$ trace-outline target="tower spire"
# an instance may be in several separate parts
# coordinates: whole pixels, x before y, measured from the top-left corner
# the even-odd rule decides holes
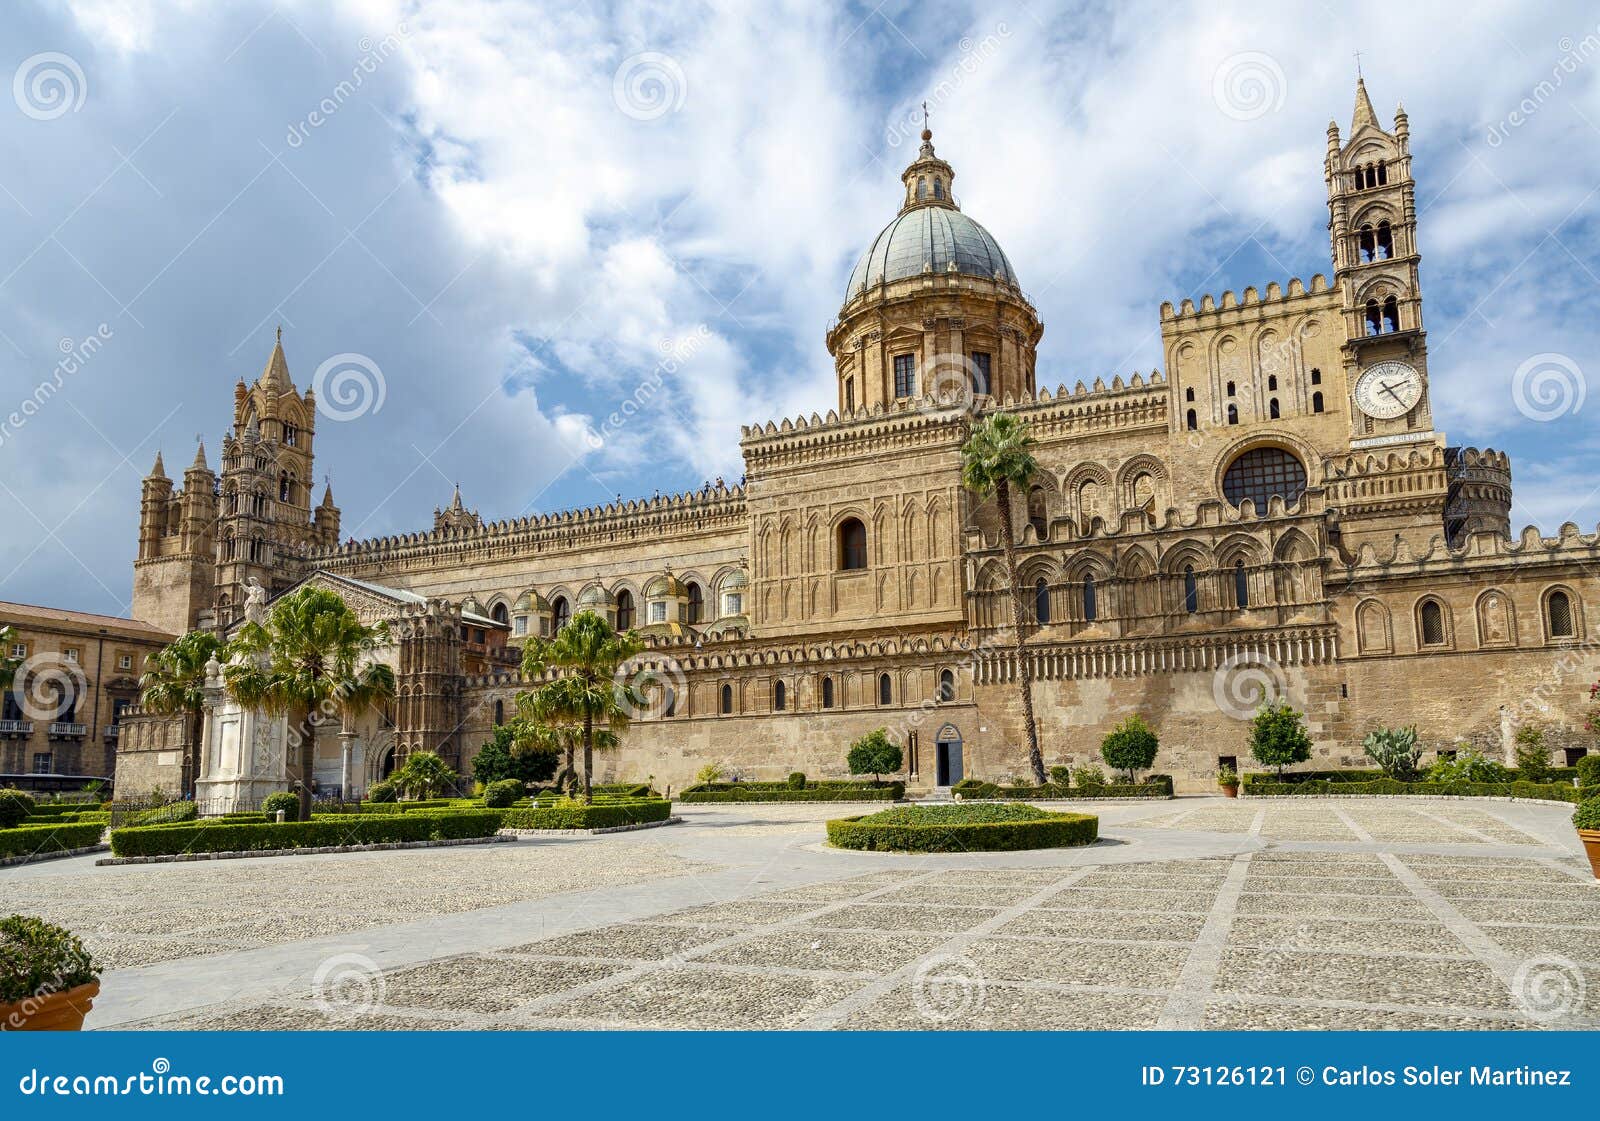
[[[1364,84],[1364,79],[1358,76],[1355,102],[1351,130],[1352,136],[1362,128],[1368,126],[1378,127],[1377,117]]]

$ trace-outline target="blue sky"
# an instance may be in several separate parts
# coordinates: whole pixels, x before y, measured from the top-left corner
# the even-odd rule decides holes
[[[319,419],[317,472],[331,475],[348,536],[425,529],[455,484],[490,519],[738,478],[738,425],[827,408],[835,398],[823,337],[855,257],[893,213],[925,97],[961,202],[1004,246],[1045,322],[1039,380],[1069,384],[1159,367],[1159,302],[1328,271],[1322,161],[1328,119],[1349,127],[1356,50],[1382,117],[1403,99],[1412,124],[1434,412],[1452,441],[1512,452],[1519,526],[1600,519],[1599,462],[1584,378],[1600,369],[1600,20],[1591,5],[1305,5],[1209,4],[1193,11],[1141,4],[617,5],[350,2],[202,4],[191,0],[98,0],[82,4],[5,6],[0,31],[0,208],[0,420],[91,335],[98,348],[21,424],[0,425],[0,597],[121,614],[128,606],[140,480],[159,449],[175,475],[203,434],[214,465],[237,377],[258,375],[281,322],[291,373],[302,387],[335,355],[383,396],[356,396],[348,420]],[[604,419],[658,378],[662,388],[620,427]]]

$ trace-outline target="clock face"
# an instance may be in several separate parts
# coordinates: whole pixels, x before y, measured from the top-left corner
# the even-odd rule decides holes
[[[1364,414],[1375,419],[1393,419],[1405,416],[1420,400],[1423,389],[1421,374],[1410,365],[1397,361],[1387,361],[1372,366],[1361,374],[1355,389],[1355,401]]]

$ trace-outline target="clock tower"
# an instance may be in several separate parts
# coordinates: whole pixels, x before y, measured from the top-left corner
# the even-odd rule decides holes
[[[1344,360],[1346,384],[1350,386],[1351,446],[1356,449],[1438,442],[1432,422],[1419,276],[1415,192],[1411,169],[1408,120],[1403,107],[1397,107],[1392,133],[1381,128],[1362,80],[1358,79],[1351,133],[1342,144],[1337,124],[1329,123],[1325,175],[1328,193],[1332,259],[1345,326]]]

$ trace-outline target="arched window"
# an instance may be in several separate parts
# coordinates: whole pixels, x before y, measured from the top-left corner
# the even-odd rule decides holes
[[[865,527],[860,520],[852,517],[844,520],[840,525],[838,531],[839,553],[839,566],[841,570],[862,570],[867,568],[867,536]]]
[[[1185,391],[1185,401],[1191,403],[1195,401],[1195,392],[1193,387],[1188,387]]]
[[[720,694],[720,710],[722,714],[731,714],[733,711],[733,692],[731,684],[722,684]]]
[[[1270,393],[1278,390],[1278,380],[1276,375],[1269,375],[1267,387]]]
[[[497,622],[505,625],[509,625],[509,615],[507,607],[504,603],[496,603],[491,609],[491,617]]]
[[[940,671],[939,677],[938,700],[946,703],[955,701],[955,680],[953,671],[947,668]]]
[[[1569,638],[1575,636],[1574,619],[1571,600],[1566,592],[1559,590],[1550,593],[1546,603],[1546,610],[1549,636],[1553,638]]]
[[[878,701],[880,705],[888,705],[892,703],[892,682],[891,675],[887,673],[880,673],[878,681]]]
[[[619,632],[631,629],[635,621],[635,605],[631,591],[625,589],[618,592],[616,596],[616,628]]]
[[[703,588],[697,582],[688,582],[687,587],[687,623],[692,624],[699,624],[702,619],[704,600]]]
[[[773,707],[774,711],[784,711],[786,708],[786,684],[781,680],[774,682],[773,691]]]
[[[675,716],[676,708],[676,690],[669,684],[663,684],[663,694],[662,717],[666,718]]]
[[[1366,335],[1370,337],[1382,334],[1382,322],[1381,311],[1378,303],[1375,299],[1366,301],[1365,308],[1365,315]]]
[[[1319,368],[1313,368],[1310,375],[1311,385],[1320,385],[1322,377],[1321,372]]]
[[[1238,407],[1234,404],[1229,404],[1227,410],[1227,423],[1230,425],[1237,425],[1239,421]]]
[[[1378,259],[1383,260],[1392,258],[1394,250],[1392,232],[1390,225],[1386,220],[1379,224],[1376,236],[1376,251]]]
[[[831,677],[824,677],[822,680],[822,707],[825,709],[832,709],[835,703],[834,684]]]
[[[991,383],[992,361],[990,352],[973,352],[970,356],[972,382],[975,396],[991,396]]]
[[[928,198],[928,190],[926,178],[919,177],[917,183],[916,196],[919,200]]]
[[[500,700],[494,701],[494,716],[493,721],[495,726],[498,727],[504,724],[504,703]]]
[[[1377,166],[1375,185],[1387,185],[1387,175],[1386,162],[1380,161]]]
[[[1029,491],[1028,500],[1028,519],[1040,540],[1047,539],[1049,526],[1046,511],[1046,496],[1043,488],[1035,486]]]
[[[1437,601],[1429,600],[1424,602],[1420,610],[1421,642],[1424,646],[1441,645],[1446,641],[1442,607]]]
[[[1281,414],[1280,405],[1278,398],[1271,398],[1269,401],[1269,419],[1279,419]]]
[[[1183,571],[1184,585],[1184,608],[1186,613],[1193,614],[1198,611],[1198,589],[1195,571],[1192,565],[1185,567]]]
[[[1325,408],[1323,395],[1321,391],[1313,392],[1312,399],[1312,412],[1319,414],[1323,412]]]
[[[937,199],[942,199],[945,197],[941,178],[935,177],[934,182],[934,197]]]
[[[1376,240],[1371,226],[1363,225],[1360,229],[1358,239],[1358,248],[1359,260],[1364,263],[1373,261],[1376,256]]]
[[[1397,299],[1391,295],[1383,303],[1383,329],[1385,333],[1397,332],[1400,328]]]
[[[559,595],[551,604],[552,620],[552,634],[557,633],[565,627],[570,620],[570,606],[566,598]]]
[[[1226,395],[1232,397],[1236,395],[1236,384],[1232,380],[1226,383]]]
[[[1286,504],[1297,502],[1306,490],[1307,477],[1304,467],[1294,455],[1277,447],[1261,447],[1247,451],[1235,459],[1224,474],[1223,489],[1225,497],[1238,508],[1246,498],[1253,500],[1257,514],[1267,511],[1269,499],[1274,495],[1280,495]]]
[[[1034,607],[1036,622],[1041,626],[1050,623],[1050,606],[1049,589],[1047,581],[1042,577],[1037,580],[1035,587],[1035,600]]]
[[[1234,587],[1235,605],[1240,610],[1247,610],[1249,605],[1248,582],[1244,559],[1237,559],[1234,566]]]
[[[1083,617],[1086,622],[1094,622],[1097,618],[1097,592],[1095,580],[1092,574],[1086,574],[1084,580],[1082,594]]]
[[[1196,409],[1189,409],[1186,414],[1186,428],[1190,431],[1196,431],[1198,426]]]

